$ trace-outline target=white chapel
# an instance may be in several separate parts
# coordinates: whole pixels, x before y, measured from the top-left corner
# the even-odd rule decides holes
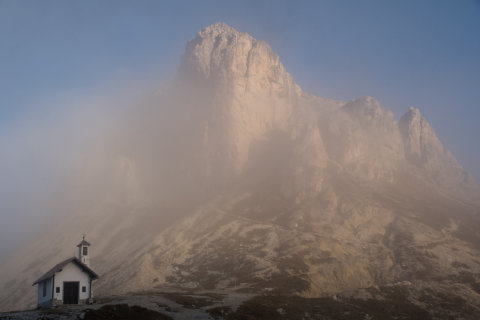
[[[98,279],[98,275],[89,267],[90,245],[83,236],[82,241],[77,245],[78,249],[78,257],[72,257],[59,263],[34,282],[33,285],[38,285],[38,298],[37,306],[40,308],[48,308],[54,306],[65,304],[83,304],[92,302],[93,295],[91,286],[93,280]]]

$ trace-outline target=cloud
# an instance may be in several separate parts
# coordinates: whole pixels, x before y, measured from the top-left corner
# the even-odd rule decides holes
[[[124,116],[127,109],[133,106],[145,90],[152,89],[150,85],[134,85],[124,82],[116,82],[115,85],[104,85],[99,90],[103,94],[96,94],[92,92],[72,92],[60,94],[37,102],[30,112],[15,122],[0,129],[0,201],[1,205],[0,218],[0,259],[24,241],[31,239],[58,214],[66,214],[58,211],[70,210],[60,205],[67,193],[65,188],[71,185],[78,171],[98,150],[112,135],[112,131]]]

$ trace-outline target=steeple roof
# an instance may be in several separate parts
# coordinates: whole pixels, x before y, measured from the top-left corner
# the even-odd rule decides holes
[[[82,240],[77,246],[77,247],[86,246],[90,246],[90,243],[84,240]]]
[[[83,238],[81,242],[77,245],[77,247],[86,246],[90,246],[90,243],[85,240],[85,236],[83,236]]]

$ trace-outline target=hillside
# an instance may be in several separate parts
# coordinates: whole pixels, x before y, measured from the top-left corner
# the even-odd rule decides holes
[[[258,295],[266,290],[282,297],[294,295],[298,299],[315,299],[347,296],[381,300],[400,292],[402,301],[437,318],[432,306],[448,314],[480,315],[480,191],[473,179],[442,144],[432,127],[416,108],[409,108],[399,121],[373,97],[362,97],[349,101],[336,101],[317,97],[302,91],[267,44],[219,22],[202,30],[187,44],[177,76],[169,88],[133,108],[112,136],[104,139],[86,155],[81,167],[76,168],[60,195],[59,214],[55,226],[36,238],[0,266],[0,308],[6,310],[35,305],[33,280],[58,261],[70,256],[81,232],[86,232],[92,245],[92,267],[102,276],[94,285],[95,293],[101,295],[122,294],[174,286],[180,290],[212,291],[235,290]]]

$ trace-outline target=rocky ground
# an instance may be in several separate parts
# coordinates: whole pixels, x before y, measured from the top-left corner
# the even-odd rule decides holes
[[[448,288],[438,288],[437,292],[420,284],[415,285],[405,282],[383,287],[373,287],[321,298],[306,298],[298,296],[285,296],[267,288],[260,293],[243,292],[248,290],[242,289],[226,292],[202,292],[171,290],[165,289],[127,295],[98,297],[94,305],[74,306],[64,306],[52,309],[20,311],[0,314],[0,320],[62,320],[73,319],[96,320],[119,319],[161,319],[196,319],[201,320],[226,319],[230,320],[251,319],[399,319],[480,319],[480,306],[448,292]]]

